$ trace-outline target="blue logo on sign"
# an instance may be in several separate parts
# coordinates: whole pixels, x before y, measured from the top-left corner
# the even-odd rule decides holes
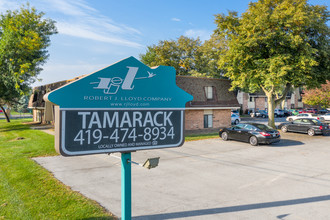
[[[145,65],[132,56],[86,76],[49,93],[44,96],[44,99],[54,103],[62,108],[77,108],[81,109],[102,108],[117,108],[185,108],[186,102],[190,101],[194,98],[176,85],[176,73],[174,67],[163,66],[159,66],[155,68],[151,68]]]

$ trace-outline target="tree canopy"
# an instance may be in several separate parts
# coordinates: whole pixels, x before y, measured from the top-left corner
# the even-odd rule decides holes
[[[30,8],[29,5],[21,7],[20,10],[8,11],[0,16],[0,106],[17,102],[21,96],[29,92],[31,83],[34,83],[38,75],[42,69],[41,67],[46,61],[49,55],[46,49],[50,44],[50,36],[57,33],[54,20],[48,19],[43,19],[44,13],[38,12],[34,7]]]
[[[249,4],[248,10],[240,16],[235,12],[231,12],[227,15],[221,14],[216,15],[215,21],[217,25],[216,34],[226,40],[227,44],[227,48],[219,60],[218,65],[226,71],[225,75],[232,80],[232,89],[238,88],[250,92],[258,91],[262,89],[268,98],[269,124],[274,127],[274,108],[278,104],[285,98],[286,94],[292,86],[297,87],[303,86],[314,87],[323,83],[330,78],[329,55],[329,28],[326,23],[329,18],[329,12],[325,6],[317,6],[310,5],[304,0],[261,0]]]
[[[323,108],[329,108],[330,106],[330,81],[326,81],[328,82],[325,84],[323,84],[318,88],[306,90],[304,92],[302,101],[306,104],[316,106],[320,106]]]
[[[211,42],[207,41],[203,43],[199,39],[195,39],[183,36],[182,36],[175,40],[167,40],[161,41],[156,45],[148,46],[145,54],[141,54],[140,58],[143,63],[149,66],[156,66],[160,65],[173,66],[176,70],[178,75],[189,75],[205,77],[215,77],[220,78],[221,72],[217,66],[217,57],[218,50],[216,50],[217,45],[214,40]]]

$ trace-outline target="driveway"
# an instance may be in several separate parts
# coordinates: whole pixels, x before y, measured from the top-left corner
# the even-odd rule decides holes
[[[262,145],[254,148],[250,144],[231,141],[223,141],[217,138],[200,141],[186,142],[182,147],[177,148],[132,152],[132,160],[142,164],[146,158],[160,156],[160,163],[157,168],[149,170],[132,164],[132,211],[133,219],[246,219],[330,219],[330,136],[317,136],[311,137],[305,134],[284,133],[281,142],[273,145]],[[120,174],[120,159],[106,155],[92,155],[90,156],[66,157],[65,156],[34,158],[37,162],[53,173],[55,177],[71,188],[98,202],[115,215],[120,217],[121,213]]]

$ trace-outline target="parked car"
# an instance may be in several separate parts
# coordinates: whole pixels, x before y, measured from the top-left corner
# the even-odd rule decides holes
[[[233,114],[235,114],[239,115],[239,111],[237,110],[231,110],[232,115]]]
[[[275,109],[274,112],[274,117],[284,117],[284,111],[280,109]]]
[[[241,120],[239,115],[235,114],[231,114],[231,123],[237,125],[235,124],[239,124]]]
[[[319,118],[316,114],[308,113],[303,113],[296,115],[287,117],[286,120],[287,121],[292,122],[294,120],[301,118],[311,118],[319,120]]]
[[[264,110],[259,110],[255,112],[254,116],[257,117],[267,118],[268,116],[268,112]]]
[[[320,114],[325,114],[330,112],[326,109],[321,109],[317,112]]]
[[[309,108],[307,109],[305,109],[305,113],[310,113],[317,114],[318,112],[318,110],[317,109]]]
[[[327,114],[321,115],[319,117],[322,122],[323,120],[330,121],[330,113],[325,113]]]
[[[255,146],[259,144],[268,144],[275,143],[280,141],[280,133],[276,130],[268,126],[263,124],[253,123],[244,123],[236,125],[235,125],[228,128],[220,129],[219,134],[219,135],[224,141],[231,140],[236,140],[245,142],[249,142],[251,145]]]
[[[291,116],[292,114],[292,112],[286,109],[282,111],[284,111],[284,117]]]
[[[289,110],[291,113],[291,115],[298,115],[299,113],[299,111],[295,109],[291,109]]]
[[[330,130],[329,125],[323,123],[316,119],[310,118],[300,118],[288,123],[283,123],[279,125],[279,129],[280,128],[282,132],[292,131],[293,132],[307,133],[308,135],[313,136],[316,134],[322,134],[324,135],[330,133]]]

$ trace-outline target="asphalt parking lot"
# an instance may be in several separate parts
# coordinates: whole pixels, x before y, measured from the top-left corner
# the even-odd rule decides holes
[[[160,156],[160,163],[157,168],[149,170],[136,165],[132,165],[132,213],[133,219],[251,219],[330,219],[330,136],[317,136],[311,137],[306,134],[282,133],[282,141],[273,145],[263,145],[254,147],[247,143],[232,141],[225,142],[218,138],[199,141],[187,142],[181,147],[177,148],[132,152],[132,160],[142,163],[146,158]],[[120,160],[107,155],[92,155],[90,156],[68,157],[63,156],[36,158],[35,160],[53,173],[55,177],[73,189],[98,202],[115,215],[120,217],[121,212],[120,205],[121,196],[120,191]]]

